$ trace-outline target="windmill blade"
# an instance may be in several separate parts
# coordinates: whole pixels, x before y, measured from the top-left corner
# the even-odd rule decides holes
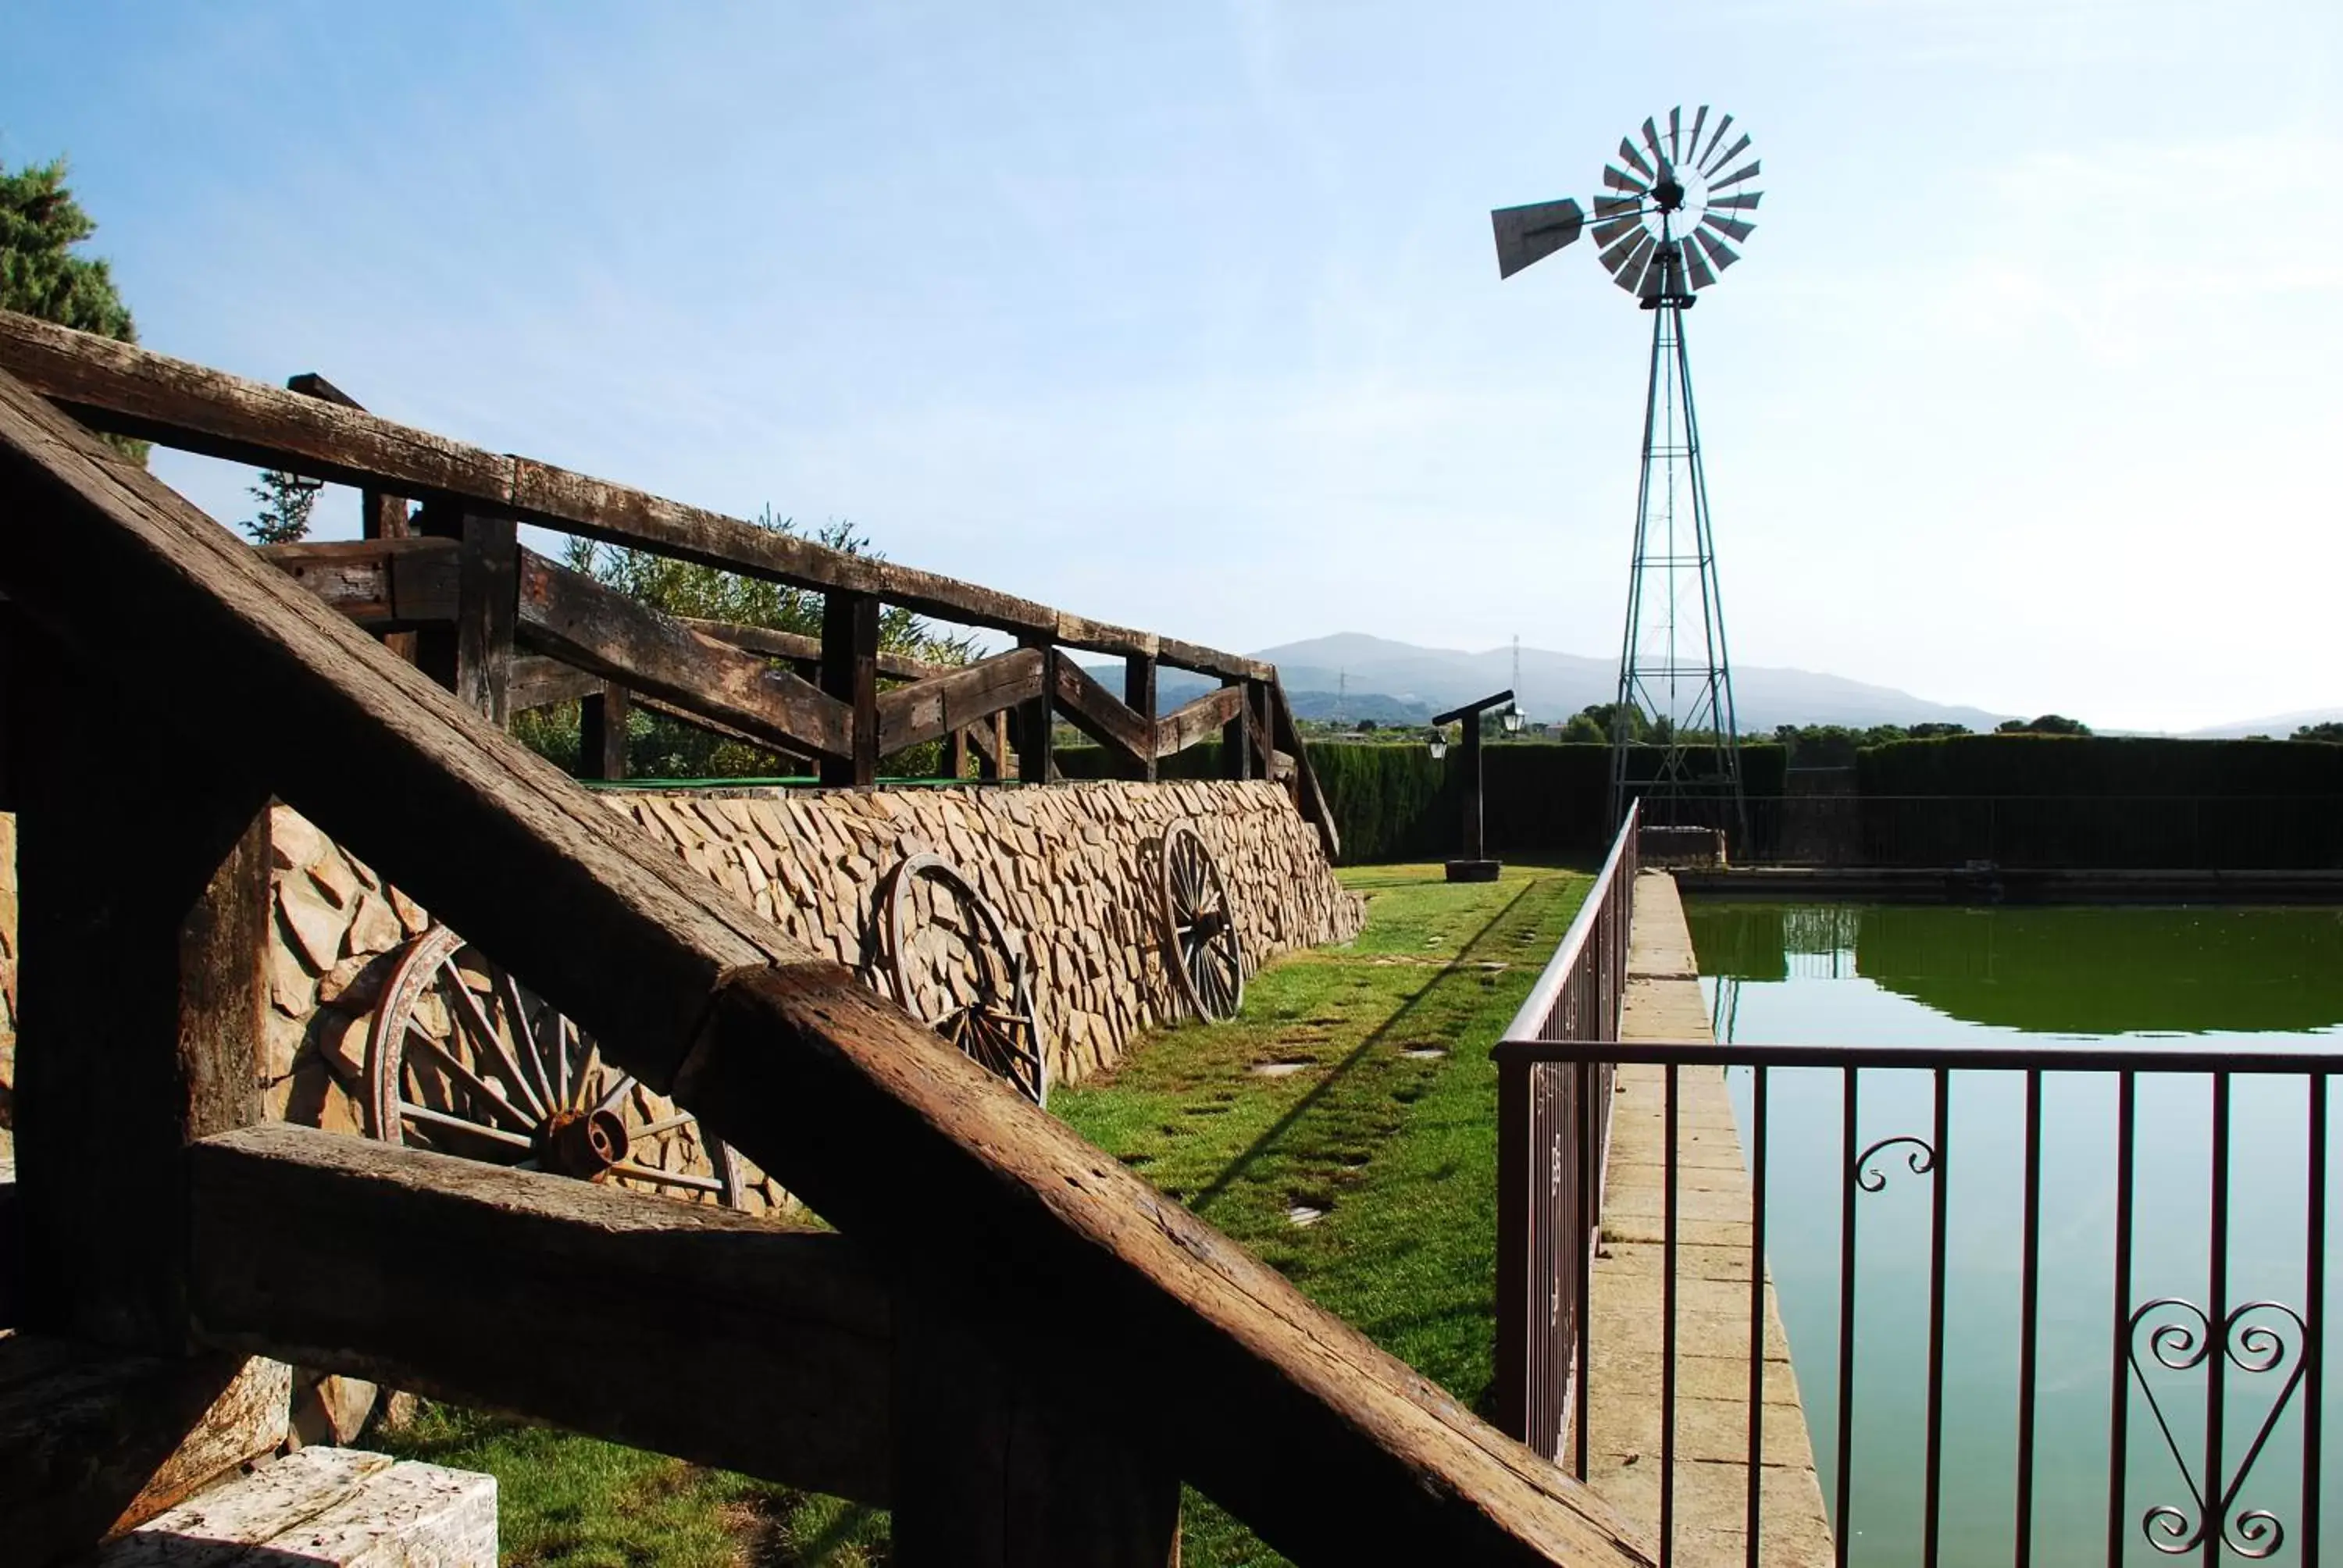
[[[1717,279],[1702,254],[1702,246],[1688,240],[1683,244],[1684,261],[1693,289],[1696,292],[1713,286]]]
[[[1730,113],[1725,113],[1722,116],[1706,151],[1699,156],[1698,164],[1705,165],[1733,125],[1735,117]]]
[[[1664,171],[1670,161],[1662,149],[1654,118],[1647,117],[1641,127],[1645,145],[1649,149],[1655,162],[1661,166]]]
[[[1578,239],[1584,220],[1578,203],[1566,199],[1495,210],[1491,214],[1502,280]]]
[[[1631,196],[1599,196],[1594,199],[1594,217],[1600,222],[1629,214],[1641,214],[1644,210],[1641,198]]]
[[[1616,191],[1626,191],[1640,196],[1647,191],[1649,186],[1611,165],[1606,165],[1604,173],[1604,184],[1607,188]]]
[[[1603,266],[1615,276],[1640,245],[1650,243],[1650,235],[1638,224],[1632,232],[1621,235],[1601,252],[1599,258]]]
[[[1713,228],[1738,242],[1745,243],[1754,229],[1753,224],[1725,217],[1715,213],[1704,214],[1701,221],[1701,226]]]
[[[1635,249],[1629,254],[1624,263],[1614,275],[1614,279],[1622,288],[1633,294],[1637,291],[1654,253],[1657,249],[1656,243],[1646,233]]]
[[[1720,274],[1739,259],[1738,254],[1728,246],[1706,234],[1695,230],[1694,236],[1712,261]]]
[[[1680,165],[1684,161],[1680,149],[1680,135],[1681,106],[1670,108],[1668,116],[1668,137],[1669,156],[1671,162]]]
[[[1755,160],[1732,175],[1722,179],[1711,181],[1709,188],[1712,194],[1725,190],[1759,174],[1762,166],[1761,161]]]
[[[1646,162],[1641,154],[1628,139],[1623,138],[1619,147],[1619,156],[1647,181],[1656,177],[1652,166]]]
[[[1597,246],[1606,248],[1629,230],[1643,228],[1643,219],[1640,212],[1633,212],[1597,225],[1592,230],[1592,237]]]
[[[1745,133],[1727,151],[1704,164],[1702,170],[1704,175],[1730,162],[1736,157],[1751,145],[1752,138]]]
[[[1711,209],[1726,209],[1749,210],[1757,207],[1762,198],[1762,191],[1748,191],[1724,196],[1711,196],[1704,206]]]
[[[1703,129],[1709,113],[1709,106],[1703,105],[1698,106],[1686,144],[1693,156],[1684,161],[1696,162]]]

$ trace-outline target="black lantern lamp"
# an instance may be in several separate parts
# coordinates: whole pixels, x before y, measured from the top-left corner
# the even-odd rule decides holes
[[[1508,735],[1519,735],[1524,727],[1524,717],[1517,705],[1510,703],[1501,716],[1502,729]]]
[[[1510,689],[1433,718],[1434,735],[1444,736],[1444,725],[1460,720],[1465,774],[1463,791],[1462,856],[1445,863],[1447,881],[1495,881],[1502,864],[1484,856],[1483,811],[1482,718],[1489,709],[1505,709],[1503,722],[1508,730],[1518,729],[1519,715],[1513,705]],[[1435,759],[1445,755],[1444,740],[1435,740],[1431,748]]]
[[[1436,725],[1427,731],[1426,741],[1431,759],[1436,761],[1443,759],[1448,750],[1448,742],[1444,729]]]

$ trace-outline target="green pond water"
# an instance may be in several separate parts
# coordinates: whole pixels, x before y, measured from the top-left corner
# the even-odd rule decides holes
[[[1720,1040],[1908,1045],[2113,1042],[2149,1050],[2343,1050],[2343,910],[2288,909],[1993,908],[1770,904],[1692,900],[1686,912]],[[1868,1566],[1921,1562],[1932,1181],[1947,1181],[1942,1562],[2004,1565],[2014,1557],[2025,1074],[1954,1074],[1948,1136],[1936,1175],[1913,1173],[1897,1150],[1876,1160],[1882,1190],[1858,1193],[1851,1560]],[[2109,1525],[2110,1390],[2113,1385],[2117,1094],[2115,1075],[2047,1074],[2044,1079],[2035,1555],[2037,1563],[2103,1562]],[[1843,1089],[1836,1070],[1775,1070],[1770,1074],[1769,1255],[1827,1502],[1836,1465]],[[2306,1307],[2308,1082],[2303,1078],[2233,1078],[2227,1301]],[[2137,1081],[2133,1304],[2166,1298],[2207,1300],[2212,1102],[2209,1075],[2142,1073]],[[2306,1393],[2282,1386],[2299,1361],[2299,1337],[2284,1313],[2267,1308],[2245,1319],[2280,1332],[2277,1371],[2225,1372],[2227,1535],[2277,1563],[2304,1562],[2301,1442]],[[2207,1401],[2203,1371],[2167,1371],[2150,1357],[2142,1327],[2125,1447],[2124,1563],[2167,1563],[2142,1524],[2150,1508],[2170,1503],[2195,1527]],[[1932,1074],[1885,1070],[1862,1073],[1857,1141],[1932,1134]],[[1729,1074],[1748,1143],[1752,1075]],[[2266,1446],[2238,1484],[2237,1464],[2275,1406]],[[2343,1421],[2323,1421],[2325,1454],[2343,1458]],[[2343,1485],[2321,1484],[2323,1515],[2337,1518]],[[2343,1211],[2329,1180],[2329,1230],[2343,1231]],[[2159,1411],[2187,1459],[2183,1471],[2158,1426]],[[2274,1516],[2281,1542],[2250,1523],[2256,1510]],[[2168,1308],[2152,1322],[2190,1321]]]

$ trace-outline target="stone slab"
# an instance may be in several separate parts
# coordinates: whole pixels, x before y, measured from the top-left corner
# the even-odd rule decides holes
[[[493,1477],[345,1449],[310,1447],[253,1472],[223,1481],[112,1543],[91,1560],[95,1568],[273,1568],[292,1562],[334,1568],[495,1568],[498,1559],[496,1482]]]

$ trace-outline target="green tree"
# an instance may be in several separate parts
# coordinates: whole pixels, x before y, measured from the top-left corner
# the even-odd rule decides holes
[[[295,544],[307,537],[319,485],[292,474],[271,469],[263,471],[248,493],[259,503],[257,515],[239,524],[258,545]]]
[[[2042,715],[2029,720],[2009,719],[1996,726],[1996,734],[2034,734],[2088,737],[2094,732],[2083,722],[2053,713]]]
[[[78,205],[65,183],[66,164],[61,157],[44,165],[29,165],[11,174],[0,167],[0,308],[40,317],[71,328],[127,342],[136,342],[135,321],[114,281],[106,259],[74,254],[74,247],[96,233],[97,223]],[[148,444],[122,437],[108,437],[117,448],[144,464]]]
[[[2343,721],[2330,720],[2304,725],[2295,730],[2289,739],[2298,741],[2315,741],[2335,743],[2343,743]]]

